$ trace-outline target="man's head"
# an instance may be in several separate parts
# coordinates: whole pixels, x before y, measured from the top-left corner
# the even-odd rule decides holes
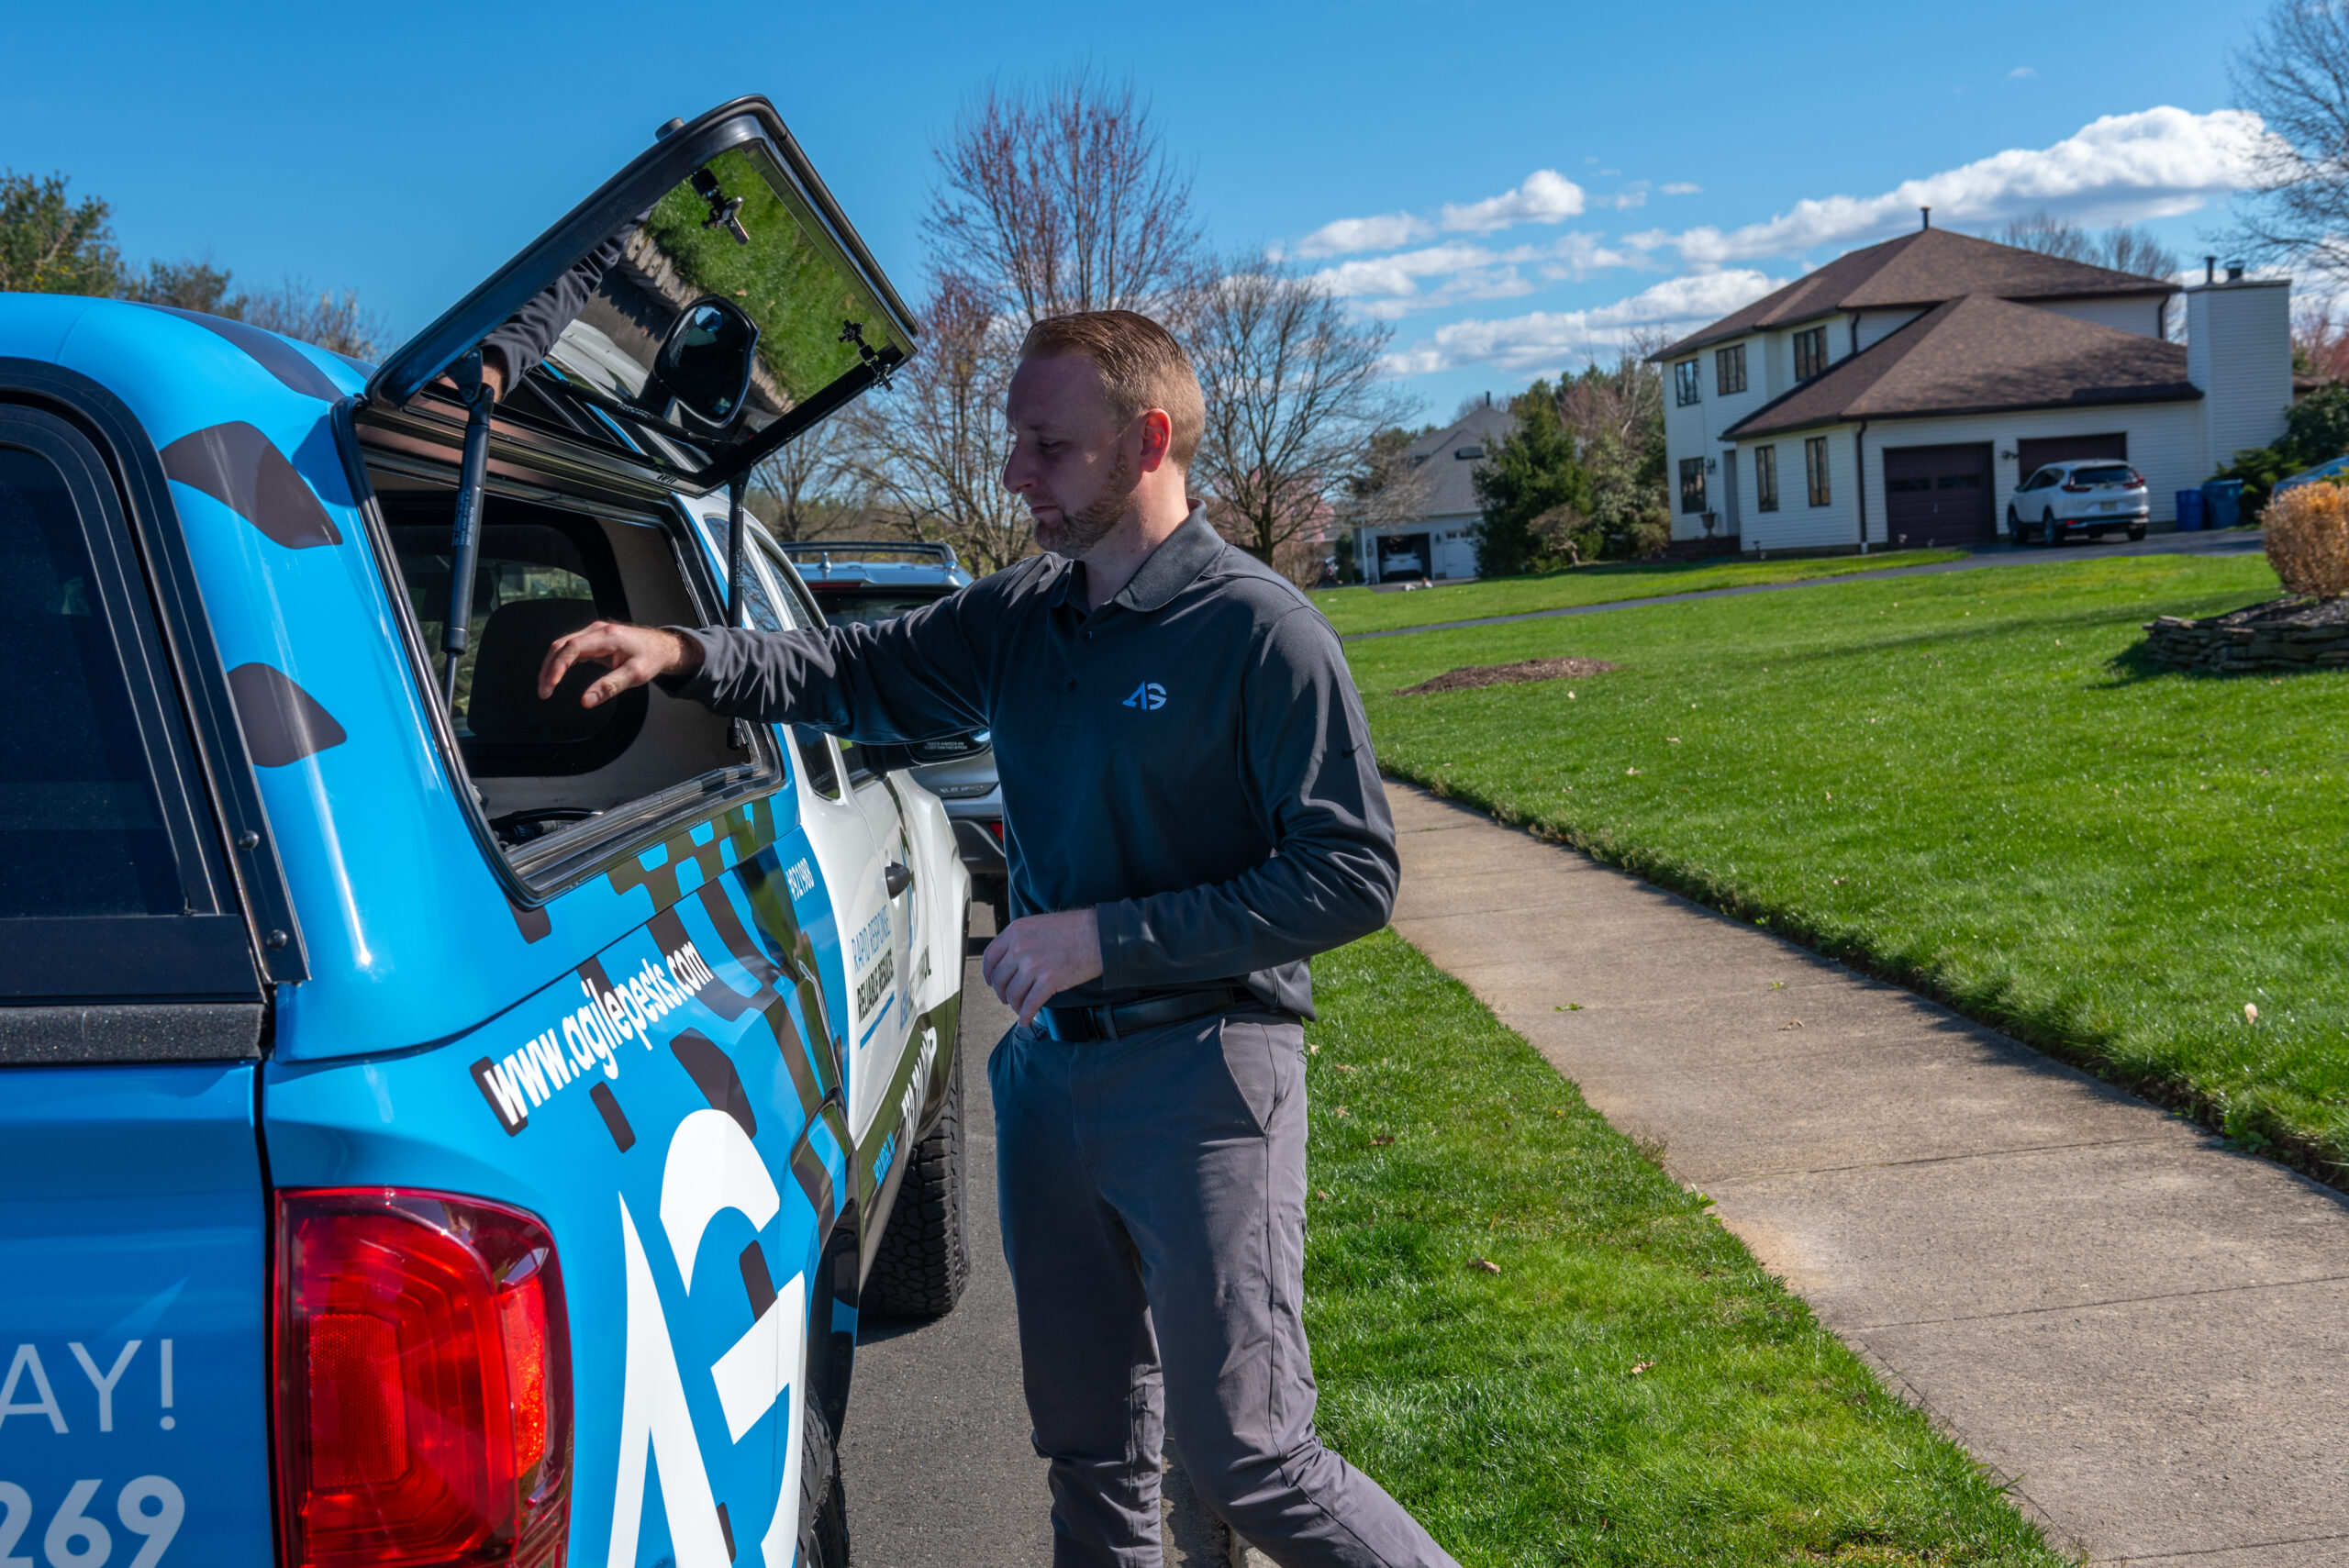
[[[1132,311],[1114,310],[1067,315],[1041,320],[1028,332],[1009,392],[1008,413],[1014,442],[1004,467],[1004,483],[1030,506],[1043,546],[1063,555],[1082,555],[1130,515],[1179,518],[1186,512],[1186,473],[1204,429],[1204,406],[1196,374],[1180,343],[1159,324]]]

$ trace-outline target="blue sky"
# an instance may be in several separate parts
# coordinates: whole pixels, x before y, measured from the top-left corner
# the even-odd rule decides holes
[[[1609,348],[1630,326],[1694,326],[1841,251],[1912,227],[1918,181],[1948,225],[1979,228],[2039,206],[2099,224],[2134,218],[2190,257],[2223,221],[2249,127],[2231,112],[2224,61],[2262,6],[2226,0],[1942,6],[1539,5],[1469,0],[1188,6],[1119,11],[1097,5],[748,6],[474,5],[172,6],[82,2],[0,9],[0,167],[60,173],[115,204],[117,237],[131,259],[207,254],[251,285],[290,275],[355,291],[402,337],[417,329],[646,143],[658,122],[750,91],[774,98],[901,288],[916,295],[924,279],[918,217],[933,178],[928,147],[974,87],[1085,65],[1131,79],[1151,100],[1219,246],[1275,246],[1396,329],[1395,368],[1433,417],[1479,389],[1506,391]]]

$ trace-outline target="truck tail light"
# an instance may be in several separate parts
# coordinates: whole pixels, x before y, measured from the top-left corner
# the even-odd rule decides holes
[[[283,1191],[276,1200],[273,1343],[279,1539],[285,1568],[469,1568],[488,1564],[556,1568],[565,1554],[571,1465],[569,1352],[562,1282],[551,1235],[536,1217],[501,1205],[450,1195],[379,1187]]]

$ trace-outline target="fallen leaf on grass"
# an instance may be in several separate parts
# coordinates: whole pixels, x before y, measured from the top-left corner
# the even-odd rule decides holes
[[[1330,1195],[1325,1189],[1316,1189],[1316,1197],[1322,1200],[1327,1200]]]
[[[1340,1118],[1349,1118],[1350,1113],[1346,1107],[1341,1105],[1333,1108],[1332,1113],[1333,1117]]]
[[[1682,743],[1680,738],[1675,737],[1666,737],[1667,743],[1675,744],[1678,744]]]
[[[2243,1012],[2247,1023],[2254,1024],[2257,1022],[2259,1015],[2255,1004],[2246,1003],[2243,1006]]]
[[[1495,1274],[1499,1274],[1502,1271],[1500,1266],[1481,1256],[1472,1261],[1470,1266],[1475,1269]]]
[[[1800,1020],[1790,1020],[1781,1026],[1781,1030],[1798,1029],[1804,1027]]]
[[[1335,1065],[1338,1072],[1348,1073],[1355,1073],[1359,1070],[1355,1065],[1343,1063],[1340,1063]]]
[[[1635,1364],[1631,1370],[1630,1374],[1635,1376],[1640,1375],[1653,1368],[1655,1363],[1653,1360]]]
[[[1394,1145],[1396,1139],[1393,1135],[1376,1135],[1370,1140],[1372,1147],[1382,1147]]]
[[[1638,776],[1642,771],[1635,767],[1628,767],[1625,771],[1627,776]]]

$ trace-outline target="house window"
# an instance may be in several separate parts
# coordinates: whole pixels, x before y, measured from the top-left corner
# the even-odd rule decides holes
[[[1809,505],[1815,507],[1830,505],[1831,497],[1827,437],[1809,438],[1805,442],[1805,456]]]
[[[1754,450],[1753,460],[1758,510],[1765,512],[1778,511],[1778,495],[1776,467],[1776,446],[1763,446]]]
[[[1680,459],[1679,471],[1681,511],[1685,513],[1700,513],[1706,510],[1706,487],[1705,461],[1701,456]]]
[[[1793,338],[1796,381],[1802,382],[1815,378],[1826,369],[1828,362],[1826,329],[1823,326],[1796,333]]]
[[[1740,343],[1716,351],[1717,393],[1723,396],[1742,393],[1747,389],[1745,357],[1745,344]]]
[[[1675,380],[1677,403],[1681,406],[1695,405],[1700,400],[1698,361],[1691,359],[1675,364]]]

